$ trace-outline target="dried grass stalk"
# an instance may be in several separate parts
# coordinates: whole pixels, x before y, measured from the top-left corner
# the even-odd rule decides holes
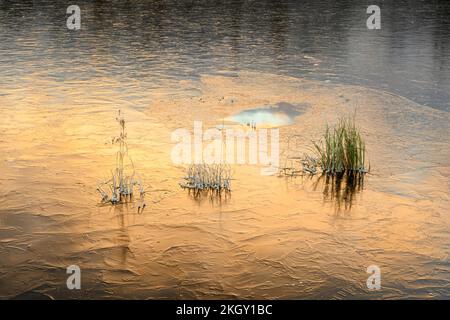
[[[138,211],[146,206],[145,199],[145,192],[141,180],[136,173],[134,164],[131,158],[128,154],[127,136],[125,119],[119,109],[118,116],[116,119],[120,127],[119,136],[113,138],[112,143],[119,146],[116,155],[116,164],[115,169],[111,171],[111,178],[99,184],[97,190],[100,194],[102,198],[102,202],[115,204],[120,203],[132,202],[134,194],[139,193],[138,207]]]

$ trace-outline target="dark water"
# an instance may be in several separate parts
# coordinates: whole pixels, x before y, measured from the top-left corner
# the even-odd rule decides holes
[[[450,110],[450,1],[376,1],[381,8],[381,30],[367,30],[366,25],[366,9],[373,1],[150,1],[77,1],[82,11],[81,31],[69,31],[66,27],[66,1],[2,1],[0,5],[0,94],[7,94],[8,88],[15,88],[31,76],[48,79],[57,83],[88,80],[94,78],[111,77],[117,80],[114,90],[127,92],[138,81],[141,90],[172,90],[175,95],[178,80],[195,78],[204,73],[249,69],[368,86],[399,94],[420,103],[446,111]],[[146,106],[131,92],[129,98],[137,108]]]

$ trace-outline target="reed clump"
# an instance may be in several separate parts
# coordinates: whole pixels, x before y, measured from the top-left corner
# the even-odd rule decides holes
[[[192,189],[196,191],[204,190],[227,191],[231,191],[231,169],[229,165],[220,163],[218,164],[208,164],[202,163],[200,164],[192,164],[188,166],[184,180],[186,180],[179,184],[183,188]]]
[[[365,142],[359,128],[356,126],[354,116],[344,116],[340,118],[335,126],[331,126],[327,125],[323,136],[319,141],[313,142],[312,148],[302,156],[298,156],[296,149],[304,145],[303,137],[296,135],[290,136],[287,141],[284,166],[279,168],[279,176],[302,176],[307,175],[312,176],[318,174],[334,175],[351,174],[364,174],[371,170],[366,168],[366,151]]]
[[[324,135],[320,141],[314,143],[314,145],[318,161],[323,173],[329,174],[352,173],[367,173],[366,164],[366,149],[364,140],[359,129],[355,123],[354,117],[345,116],[340,118],[334,127],[327,126]]]
[[[114,170],[111,170],[111,177],[98,185],[97,190],[100,194],[102,198],[102,202],[115,204],[120,203],[132,202],[135,194],[139,193],[138,206],[138,211],[145,208],[145,192],[141,180],[136,173],[133,161],[128,154],[126,123],[122,113],[119,109],[116,119],[120,128],[118,136],[112,139],[112,143],[118,146],[118,150],[116,153],[116,165]]]

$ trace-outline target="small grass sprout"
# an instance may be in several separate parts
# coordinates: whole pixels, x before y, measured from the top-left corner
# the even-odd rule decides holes
[[[198,191],[202,190],[231,191],[231,169],[229,165],[225,164],[208,164],[202,163],[200,164],[192,164],[188,166],[184,180],[186,180],[179,184],[182,188],[186,188],[191,189]]]

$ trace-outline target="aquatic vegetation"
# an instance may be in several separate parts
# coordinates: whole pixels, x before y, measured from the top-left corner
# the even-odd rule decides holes
[[[193,189],[198,191],[201,190],[231,191],[231,169],[229,165],[220,163],[216,164],[208,164],[202,163],[200,164],[192,164],[188,166],[184,180],[186,180],[179,185],[183,188]]]
[[[292,157],[286,158],[285,166],[279,168],[279,175],[284,176],[294,176],[307,174],[308,175],[313,175],[317,174],[318,170],[319,163],[317,158],[306,153],[301,157]],[[289,160],[290,164],[288,166],[287,163]]]
[[[331,127],[327,125],[323,136],[319,141],[313,142],[312,151],[298,157],[296,149],[304,146],[304,142],[301,136],[295,135],[288,138],[285,153],[285,157],[284,166],[279,168],[279,175],[284,176],[315,175],[319,173],[328,175],[353,174],[364,174],[368,172],[366,168],[366,152],[365,143],[359,129],[356,125],[353,117],[346,116],[340,118],[335,126]]]
[[[279,170],[278,174],[281,176],[289,176],[314,175],[318,173],[319,163],[318,159],[314,153],[310,154],[305,152],[302,156],[298,156],[298,149],[304,147],[304,140],[302,136],[296,135],[292,135],[288,137],[286,146],[282,152],[284,160],[283,162],[284,164]]]
[[[113,138],[112,143],[118,146],[118,150],[116,153],[116,165],[115,169],[111,171],[111,178],[99,184],[97,190],[100,194],[102,198],[102,202],[115,204],[120,203],[133,202],[133,196],[136,194],[135,189],[139,192],[138,207],[138,211],[145,208],[145,192],[141,180],[136,173],[133,161],[128,154],[128,146],[126,140],[127,139],[126,124],[124,117],[119,109],[116,120],[120,127],[119,136]]]
[[[359,130],[355,123],[354,118],[346,116],[340,118],[335,126],[331,127],[327,125],[323,137],[317,142],[313,142],[313,147],[305,146],[303,137],[297,135],[293,135],[288,138],[284,154],[285,158],[284,162],[284,166],[279,168],[279,176],[292,177],[301,176],[313,182],[314,190],[321,186],[323,190],[324,200],[335,202],[337,212],[341,211],[342,204],[346,210],[351,209],[354,198],[354,195],[362,191],[364,187],[364,176],[368,171],[366,168],[366,154],[365,143]],[[302,156],[298,156],[299,152],[298,150],[302,148],[308,150]]]
[[[305,155],[300,159],[301,161],[302,167],[302,171],[311,175],[315,175],[317,172],[318,163],[318,159],[313,156],[307,154],[303,154]]]
[[[350,117],[341,117],[333,128],[327,125],[323,138],[318,142],[314,142],[316,152],[322,172],[329,174],[336,174],[346,172],[354,172],[363,173],[367,172],[365,165],[365,154],[366,152],[365,143],[358,128],[355,123],[354,118]]]

